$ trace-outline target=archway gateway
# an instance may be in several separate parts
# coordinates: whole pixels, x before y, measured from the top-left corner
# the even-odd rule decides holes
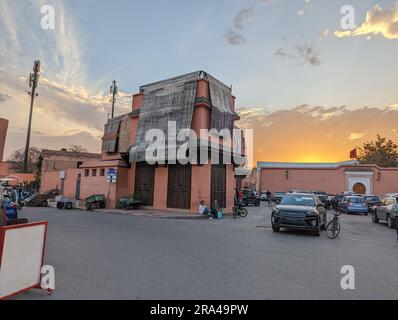
[[[353,188],[353,191],[358,194],[366,194],[366,186],[364,184],[360,183],[356,183]]]

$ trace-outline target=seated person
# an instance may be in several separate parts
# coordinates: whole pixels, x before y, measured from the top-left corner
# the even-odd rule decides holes
[[[205,201],[202,200],[200,203],[199,208],[199,214],[204,215],[209,215],[210,213],[210,212],[207,206],[206,205]]]

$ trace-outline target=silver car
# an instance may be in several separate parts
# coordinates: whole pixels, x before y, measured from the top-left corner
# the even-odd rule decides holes
[[[398,197],[389,195],[390,196],[386,196],[381,199],[380,205],[374,207],[373,213],[372,215],[372,219],[374,223],[379,223],[380,220],[388,222],[387,223],[388,227],[392,229],[395,228],[397,222],[398,224]]]

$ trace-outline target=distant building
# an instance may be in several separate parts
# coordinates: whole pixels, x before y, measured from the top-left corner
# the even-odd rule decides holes
[[[370,194],[381,195],[398,192],[398,168],[382,168],[375,165],[362,165],[355,161],[346,161],[348,162],[328,163],[287,163],[265,162],[258,162],[257,167],[258,167],[259,191],[265,191],[268,189],[272,192],[287,192],[291,190],[316,191],[324,191],[331,194],[337,194],[346,191],[355,192],[361,194]]]
[[[12,185],[20,184],[24,183],[25,185],[31,183],[35,181],[35,175],[31,174],[17,173],[14,168],[14,163],[10,162],[3,162],[4,153],[4,149],[7,135],[8,125],[9,121],[5,119],[0,118],[0,179],[8,177],[16,180],[10,181],[9,184]]]
[[[41,183],[40,184],[40,191],[41,193],[55,189],[61,190],[62,193],[67,193],[71,195],[77,192],[76,188],[76,184],[72,185],[68,184],[65,186],[65,180],[69,183],[72,179],[67,179],[67,172],[72,175],[73,171],[68,169],[75,169],[77,172],[84,162],[96,160],[97,161],[101,160],[101,154],[78,152],[72,152],[65,149],[57,150],[49,150],[45,149],[41,153],[39,160]],[[76,178],[74,175],[69,178]]]
[[[197,212],[199,203],[202,199],[210,205],[216,199],[222,208],[231,211],[234,204],[234,189],[236,185],[235,170],[245,160],[244,138],[242,132],[238,130],[238,139],[229,140],[217,135],[205,138],[212,143],[212,147],[205,146],[206,161],[215,146],[222,146],[221,159],[225,156],[225,149],[234,155],[234,162],[227,164],[211,164],[211,161],[204,163],[180,165],[172,162],[178,158],[167,157],[165,162],[158,161],[154,166],[148,163],[144,153],[148,145],[144,135],[151,129],[160,129],[167,133],[167,121],[175,121],[178,129],[192,129],[199,138],[201,129],[233,129],[240,118],[235,111],[235,99],[230,88],[205,72],[200,71],[142,86],[139,93],[133,95],[132,109],[129,113],[110,119],[105,126],[102,144],[102,157],[85,161],[77,167],[68,169],[60,173],[63,178],[65,196],[83,199],[93,194],[105,194],[108,199],[108,208],[114,208],[119,197],[135,194],[142,199],[144,206],[164,210],[181,210],[189,212]],[[47,185],[48,175],[52,175],[51,181],[55,181],[58,169],[51,173],[42,171],[42,186]],[[196,152],[201,152],[203,139],[189,141],[197,146]],[[169,142],[165,151],[168,155]],[[177,140],[177,147],[181,146]]]

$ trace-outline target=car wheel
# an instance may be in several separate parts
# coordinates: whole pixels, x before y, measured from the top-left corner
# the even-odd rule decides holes
[[[61,210],[62,209],[64,208],[64,203],[62,202],[58,202],[57,204],[57,208]]]
[[[378,222],[379,224],[379,220],[377,216],[377,211],[375,210],[372,215],[372,221],[377,224]]]
[[[274,232],[279,233],[280,232],[280,228],[275,226],[272,226],[273,233]]]
[[[392,220],[392,219],[389,214],[387,217],[387,224],[390,229],[393,229],[394,227]]]
[[[67,210],[71,210],[73,208],[73,204],[71,202],[67,202],[69,203],[66,203],[65,208]]]
[[[48,202],[49,201],[45,200],[40,203],[40,207],[48,207]]]

